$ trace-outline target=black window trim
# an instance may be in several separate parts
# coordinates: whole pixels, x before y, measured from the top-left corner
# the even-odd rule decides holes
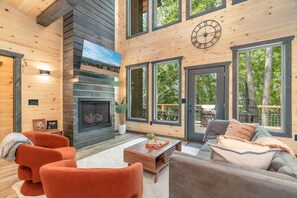
[[[191,15],[191,0],[186,0],[186,19],[188,20],[204,15],[226,8],[226,0],[222,0],[222,5],[211,9],[206,11],[204,11],[200,13]]]
[[[178,0],[179,2],[179,18],[178,20],[164,25],[158,26],[157,27],[156,20],[156,15],[157,13],[155,7],[156,3],[154,2],[158,0],[152,0],[153,4],[152,9],[152,31],[154,31],[165,28],[169,26],[171,26],[181,22],[182,20],[182,0]]]
[[[142,32],[137,33],[132,35],[129,35],[129,28],[132,28],[129,26],[131,26],[129,18],[130,14],[128,13],[130,13],[129,2],[131,2],[131,0],[126,0],[126,40],[139,36],[145,34],[149,32],[149,0],[147,0],[147,17],[146,21],[147,23],[146,30]]]
[[[182,78],[181,73],[182,75],[182,62],[183,56],[179,56],[179,57],[170,58],[151,62],[152,66],[152,123],[155,124],[167,125],[176,126],[181,126],[181,106],[182,108],[181,101],[181,94]],[[179,82],[178,105],[179,111],[178,115],[179,117],[178,121],[164,121],[156,120],[155,117],[156,113],[155,104],[156,95],[155,90],[156,92],[155,73],[156,69],[155,68],[157,64],[168,62],[172,62],[174,61],[178,61],[179,63],[179,79],[178,77]]]
[[[231,47],[233,59],[233,74],[232,72],[233,78],[233,118],[237,118],[237,106],[238,100],[237,102],[238,87],[237,82],[238,84],[238,52],[244,49],[253,48],[257,48],[262,46],[264,47],[278,44],[282,44],[283,48],[283,63],[282,68],[283,72],[282,79],[283,84],[282,95],[282,102],[283,100],[282,109],[282,128],[283,132],[268,130],[272,135],[281,137],[285,137],[292,138],[292,41],[295,36],[287,36],[289,37],[284,37],[270,40],[262,41],[249,44]]]
[[[149,70],[148,72],[150,62],[143,62],[145,63],[140,63],[126,66],[126,101],[128,105],[128,109],[126,113],[126,115],[127,121],[140,122],[144,123],[148,123],[149,115],[149,99],[148,95],[149,89]],[[147,104],[146,109],[146,119],[138,118],[134,118],[129,115],[130,107],[130,92],[131,94],[130,85],[131,69],[135,69],[138,68],[146,68],[146,88],[147,92],[146,101]]]
[[[232,5],[235,5],[246,1],[248,0],[232,0]]]

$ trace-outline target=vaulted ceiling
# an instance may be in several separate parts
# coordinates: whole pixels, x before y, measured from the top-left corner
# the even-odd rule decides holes
[[[56,0],[0,0],[0,2],[2,2],[20,10],[21,10],[31,15],[36,16],[36,17],[52,4]]]

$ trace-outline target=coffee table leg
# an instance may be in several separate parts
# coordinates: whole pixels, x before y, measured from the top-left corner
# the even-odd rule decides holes
[[[155,172],[154,179],[154,183],[157,183],[159,174],[159,172],[157,172],[156,174]]]

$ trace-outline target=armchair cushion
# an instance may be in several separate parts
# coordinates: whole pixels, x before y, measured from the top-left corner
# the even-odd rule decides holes
[[[58,148],[52,149],[61,153],[62,153],[62,160],[71,159],[75,159],[75,148],[73,147],[60,147],[62,148]]]

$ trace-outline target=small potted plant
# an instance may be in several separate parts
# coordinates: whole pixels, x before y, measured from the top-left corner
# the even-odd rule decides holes
[[[155,140],[155,134],[151,133],[150,133],[146,135],[146,137],[148,140],[148,144],[153,145]]]
[[[115,110],[118,115],[119,113],[120,124],[118,126],[119,133],[122,135],[125,134],[126,130],[126,124],[124,122],[124,113],[125,115],[127,108],[128,110],[128,106],[126,102],[125,101],[125,97],[124,97],[121,102],[122,103],[115,102]]]

